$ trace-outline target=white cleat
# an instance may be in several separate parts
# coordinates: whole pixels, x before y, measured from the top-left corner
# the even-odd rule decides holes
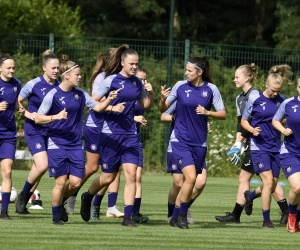
[[[187,216],[187,222],[190,224],[194,224],[195,222],[191,215],[189,210],[188,209]]]
[[[124,213],[120,212],[117,206],[112,206],[114,207],[108,207],[106,214],[106,217],[113,217],[122,218],[124,217]]]

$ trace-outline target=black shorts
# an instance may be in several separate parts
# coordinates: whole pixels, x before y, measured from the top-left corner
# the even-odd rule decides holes
[[[253,166],[253,164],[251,156],[249,146],[245,153],[245,156],[242,163],[241,169],[242,169],[247,172],[254,174],[255,172]]]

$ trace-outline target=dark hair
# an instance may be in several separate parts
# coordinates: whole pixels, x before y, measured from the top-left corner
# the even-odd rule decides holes
[[[92,75],[90,79],[90,89],[92,92],[92,89],[93,83],[98,74],[104,71],[108,64],[113,53],[116,49],[114,48],[110,48],[105,51],[105,52],[100,54],[97,58],[97,61],[93,69],[93,71]]]
[[[9,59],[14,60],[11,56],[6,55],[1,52],[0,53],[0,65],[2,65],[4,61]]]
[[[203,56],[201,57],[193,57],[188,60],[188,62],[189,62],[196,65],[198,67],[203,71],[202,76],[202,78],[204,81],[212,83],[211,76],[209,61],[208,61],[207,57]]]
[[[48,60],[53,59],[57,59],[58,61],[58,57],[49,49],[47,50],[43,53],[42,62],[44,66],[48,61]]]
[[[61,77],[63,77],[62,74],[71,68],[76,65],[76,63],[72,61],[70,61],[67,55],[62,55],[61,62],[59,66],[59,70]]]
[[[147,70],[143,67],[144,66],[138,65],[136,71],[143,72],[147,74]]]
[[[138,54],[135,50],[128,48],[130,47],[126,44],[124,44],[117,48],[112,55],[110,60],[108,66],[105,71],[106,75],[106,77],[117,73],[121,71],[122,69],[121,61],[122,61],[129,55],[138,55]]]
[[[237,68],[243,70],[244,75],[248,77],[249,78],[249,82],[252,84],[256,77],[257,70],[257,66],[253,63],[250,64],[242,65],[239,67]]]

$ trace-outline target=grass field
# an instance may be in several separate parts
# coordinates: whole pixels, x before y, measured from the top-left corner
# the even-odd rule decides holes
[[[243,214],[240,224],[223,224],[215,220],[214,216],[223,214],[227,211],[231,211],[235,201],[237,188],[237,179],[229,178],[208,178],[207,185],[203,193],[195,202],[190,210],[196,222],[188,231],[170,227],[166,222],[167,204],[167,197],[171,182],[171,177],[166,175],[160,176],[146,174],[143,178],[143,195],[141,212],[151,218],[147,224],[140,225],[136,228],[127,228],[120,225],[122,219],[106,218],[105,214],[97,221],[83,222],[79,213],[80,202],[77,202],[74,215],[69,216],[69,222],[62,226],[53,226],[51,216],[51,193],[54,181],[46,176],[42,180],[39,189],[45,210],[30,210],[32,215],[19,215],[15,213],[15,204],[10,204],[9,211],[13,221],[6,221],[0,220],[0,249],[73,249],[194,249],[298,249],[300,241],[300,234],[290,234],[286,232],[285,227],[279,224],[280,210],[276,203],[272,200],[271,217],[276,227],[275,229],[261,229],[262,220],[260,199],[255,200],[253,214],[249,216]],[[13,170],[13,186],[20,192],[28,174],[28,171]],[[118,196],[118,206],[123,209],[123,187]],[[106,213],[107,201],[107,196],[102,201],[102,212]],[[289,187],[287,181],[283,180],[287,184],[284,188],[287,195]],[[86,190],[90,181],[82,188],[82,192]],[[122,178],[121,187],[124,182]]]

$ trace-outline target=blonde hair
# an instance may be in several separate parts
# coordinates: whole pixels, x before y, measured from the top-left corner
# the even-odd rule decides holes
[[[64,73],[73,67],[77,65],[75,62],[69,60],[68,56],[66,55],[62,55],[61,62],[59,67],[59,71],[62,78],[63,78],[63,73]]]
[[[48,61],[48,60],[52,59],[56,59],[58,60],[57,56],[49,49],[45,51],[44,52],[42,58],[42,62],[44,66]]]
[[[252,64],[241,65],[241,66],[237,68],[240,69],[243,71],[244,75],[248,77],[249,79],[249,83],[250,81],[251,85],[256,78],[257,72],[257,65],[256,67],[255,63],[250,63]]]
[[[269,74],[266,82],[273,81],[281,85],[285,80],[288,84],[292,84],[292,83],[289,78],[293,74],[289,65],[285,64],[281,65],[278,65],[274,66],[269,70]]]

